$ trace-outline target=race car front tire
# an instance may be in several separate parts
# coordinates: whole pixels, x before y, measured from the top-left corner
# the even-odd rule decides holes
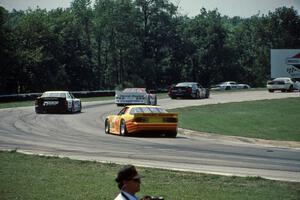
[[[106,119],[105,122],[105,133],[108,134],[110,133],[110,127],[108,119]]]
[[[126,123],[124,119],[122,119],[120,125],[120,135],[122,136],[126,136],[127,134],[127,132]]]

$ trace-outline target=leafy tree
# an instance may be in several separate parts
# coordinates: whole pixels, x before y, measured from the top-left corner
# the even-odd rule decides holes
[[[68,9],[55,9],[48,11],[40,9],[8,12],[0,6],[0,41],[1,45],[0,54],[1,63],[0,68],[0,90],[2,94],[30,92],[41,92],[45,90],[91,90],[130,87],[167,88],[168,85],[182,81],[197,81],[206,86],[226,80],[234,80],[248,83],[254,86],[263,86],[270,75],[270,48],[300,48],[300,20],[297,10],[285,7],[279,8],[267,15],[257,15],[247,18],[221,16],[217,10],[208,11],[202,8],[199,14],[192,18],[180,15],[176,7],[167,0],[96,0],[92,6],[92,0],[74,0]]]
[[[14,46],[15,47],[17,46],[17,42],[15,42],[15,36],[12,30],[12,28],[7,22],[9,19],[9,13],[2,7],[0,7],[0,45],[1,43],[0,54],[1,65],[0,68],[0,94],[12,93],[16,93],[19,92],[19,85],[18,81],[17,81],[21,73],[21,69],[19,68],[18,61],[19,60],[15,52]]]
[[[191,81],[198,81],[207,86],[219,79],[217,74],[226,67],[226,59],[224,59],[224,55],[226,51],[225,44],[227,36],[227,32],[222,23],[221,17],[217,10],[207,12],[203,7],[200,14],[190,21],[185,31],[187,35],[190,45],[193,49],[188,56],[188,60],[190,64],[189,76]]]
[[[141,32],[140,39],[143,46],[143,62],[141,68],[143,72],[143,76],[142,76],[145,81],[146,86],[151,87],[161,87],[161,84],[165,84],[161,78],[161,75],[165,76],[166,74],[164,68],[168,68],[168,64],[169,65],[174,63],[168,61],[172,61],[172,41],[177,38],[176,35],[177,33],[175,19],[177,11],[177,7],[165,0],[137,0],[136,3],[140,11],[139,16],[141,27]],[[167,66],[162,67],[162,62],[167,65]]]

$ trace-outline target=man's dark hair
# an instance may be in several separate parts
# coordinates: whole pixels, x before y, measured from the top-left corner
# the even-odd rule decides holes
[[[122,189],[123,185],[123,181],[126,180],[130,180],[134,178],[139,178],[138,172],[137,172],[136,168],[132,165],[126,165],[120,169],[115,180],[118,184],[119,189]]]

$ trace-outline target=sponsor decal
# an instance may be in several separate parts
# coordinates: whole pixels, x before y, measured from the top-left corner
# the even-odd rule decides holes
[[[290,57],[286,58],[286,63],[287,65],[291,65],[298,69],[299,71],[300,69],[300,53],[297,54],[292,57]]]
[[[297,54],[292,57],[290,57],[286,58],[285,62],[286,66],[287,64],[288,66],[286,70],[291,76],[292,77],[298,77],[300,74],[300,53]]]
[[[59,102],[57,101],[45,101],[43,104],[43,106],[53,106],[58,105]]]

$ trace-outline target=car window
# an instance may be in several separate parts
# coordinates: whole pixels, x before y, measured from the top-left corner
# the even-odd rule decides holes
[[[130,112],[130,114],[143,113],[167,113],[166,110],[163,109],[159,107],[134,107],[136,108],[132,108]]]
[[[143,112],[144,113],[152,113],[149,107],[143,107],[141,108]]]
[[[166,110],[162,109],[163,108],[153,107],[149,107],[150,111],[153,113],[166,113]]]
[[[60,93],[50,92],[45,92],[47,93],[43,93],[42,97],[53,97],[62,98],[66,98],[66,94],[64,93],[58,92]]]
[[[123,92],[128,93],[146,93],[146,89],[144,88],[127,88],[123,90]]]
[[[175,86],[178,87],[191,87],[194,85],[191,83],[183,82],[185,83],[179,83]]]
[[[128,107],[124,107],[118,114],[118,115],[122,115],[126,113],[128,109]]]
[[[43,93],[41,97],[49,97],[48,94],[49,93]]]
[[[74,95],[71,93],[69,93],[70,97],[73,99],[75,99]]]
[[[58,96],[62,98],[66,98],[66,93],[59,93],[59,95]]]
[[[144,113],[143,112],[142,108],[138,107],[133,108],[131,109],[130,114],[140,113]]]
[[[72,95],[71,97],[70,93],[66,93],[66,97],[69,99],[72,99]]]
[[[276,81],[282,81],[286,82],[288,80],[284,78],[277,78],[273,80]]]

